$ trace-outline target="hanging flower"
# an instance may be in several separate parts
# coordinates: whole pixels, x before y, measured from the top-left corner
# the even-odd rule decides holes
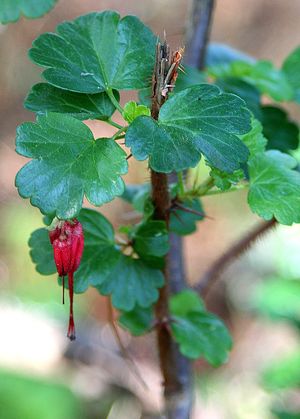
[[[58,275],[62,277],[63,287],[63,304],[64,302],[64,277],[68,274],[68,283],[70,303],[70,309],[68,333],[67,335],[70,340],[75,340],[75,328],[73,314],[73,297],[74,273],[79,267],[84,246],[84,237],[81,223],[76,219],[68,221],[59,221],[55,228],[49,231],[49,236],[54,252],[54,259],[57,269]]]

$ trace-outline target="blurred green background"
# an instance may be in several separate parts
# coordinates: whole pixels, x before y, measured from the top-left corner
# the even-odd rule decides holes
[[[30,259],[27,242],[31,232],[42,225],[42,218],[38,210],[19,198],[14,187],[14,176],[25,160],[14,153],[15,127],[22,122],[34,119],[34,115],[23,109],[22,102],[31,86],[40,80],[39,69],[28,60],[27,52],[32,42],[40,33],[53,30],[59,22],[96,10],[114,9],[123,14],[136,14],[159,35],[165,28],[171,47],[183,46],[188,4],[186,0],[152,0],[148,2],[129,0],[58,0],[57,6],[45,17],[33,21],[22,19],[17,23],[0,27],[0,145],[1,149],[0,172],[0,215],[0,419],[112,419],[159,418],[162,402],[159,370],[154,350],[155,336],[135,339],[120,331],[124,344],[134,359],[147,387],[143,387],[122,355],[108,322],[107,301],[94,290],[75,297],[75,314],[77,322],[78,340],[70,345],[65,336],[68,317],[68,305],[61,305],[61,291],[55,277],[42,277],[36,273]],[[235,341],[229,364],[215,371],[203,362],[196,363],[196,392],[193,419],[237,419],[300,418],[300,262],[300,226],[280,227],[269,233],[228,269],[208,297],[208,307],[226,320]],[[269,59],[279,66],[290,51],[300,43],[300,2],[295,0],[218,0],[212,30],[212,41],[226,43],[260,59]],[[204,206],[210,218],[200,223],[198,231],[184,241],[188,276],[191,283],[195,282],[217,257],[244,232],[258,221],[248,208],[244,191],[204,199]],[[100,210],[117,226],[126,222],[130,216],[130,207],[117,199]],[[126,178],[127,183],[143,182],[150,178],[145,165],[133,163]],[[98,137],[107,136],[112,131],[100,122],[88,122]],[[294,119],[299,121],[300,113],[296,106],[289,105],[288,109]],[[199,167],[201,177],[204,169]]]

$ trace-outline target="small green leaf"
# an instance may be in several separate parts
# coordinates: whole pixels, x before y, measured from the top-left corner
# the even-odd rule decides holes
[[[282,69],[294,90],[294,98],[296,102],[300,103],[300,47],[297,47],[286,59],[283,64],[283,65]]]
[[[267,61],[257,61],[252,63],[241,61],[236,61],[226,65],[216,66],[209,69],[210,74],[218,79],[230,77],[239,78],[248,83],[256,87],[261,93],[269,95],[273,99],[277,101],[291,100],[293,96],[293,90],[284,72],[275,68],[271,62]]]
[[[220,319],[214,315],[205,311],[202,300],[192,291],[184,291],[171,298],[170,304],[170,308],[173,320],[171,324],[171,327],[174,338],[179,345],[181,353],[189,358],[194,359],[204,357],[212,366],[217,366],[227,361],[228,353],[232,345],[231,337],[227,329]]]
[[[115,107],[105,92],[91,95],[91,94],[76,93],[57,88],[46,83],[39,83],[34,86],[25,100],[24,105],[28,110],[42,114],[49,112],[64,113],[81,120],[94,119],[106,120],[111,117],[115,110]],[[113,92],[118,101],[119,99],[119,95],[117,91]]]
[[[150,194],[150,184],[146,183],[144,184],[138,184],[126,185],[125,188],[124,192],[121,196],[121,198],[132,205],[136,211],[143,212],[145,203],[148,198],[149,198]]]
[[[117,309],[125,311],[130,311],[137,305],[144,307],[148,307],[158,300],[158,288],[163,286],[164,280],[162,272],[159,270],[151,268],[145,264],[142,260],[132,258],[121,254],[116,264],[111,267],[111,271],[107,278],[96,287],[102,295],[112,295],[112,303]]]
[[[251,299],[251,304],[255,311],[259,312],[262,315],[267,316],[275,320],[282,320],[289,321],[294,324],[300,325],[300,280],[284,279],[276,279],[270,279],[261,283],[257,286]]]
[[[267,149],[276,149],[281,151],[286,152],[297,149],[299,144],[299,130],[298,125],[289,120],[287,112],[286,112],[281,108],[270,106],[261,106],[262,116],[263,132],[265,136],[268,140]]]
[[[250,152],[250,159],[260,152],[264,152],[267,144],[267,139],[264,137],[262,124],[256,119],[252,117],[251,126],[252,124],[252,129],[246,134],[241,137],[241,138],[246,145]]]
[[[169,250],[169,244],[168,231],[166,227],[166,223],[162,221],[149,220],[143,223],[138,227],[133,236],[133,247],[134,249],[140,257],[145,257],[149,256],[160,257],[164,256]]]
[[[126,153],[111,139],[100,139],[95,141],[92,133],[86,125],[76,119],[66,115],[51,113],[44,116],[39,116],[36,123],[24,123],[17,129],[16,151],[22,155],[33,159],[18,172],[16,179],[16,185],[21,196],[25,198],[30,198],[32,205],[36,206],[45,214],[55,214],[59,218],[65,219],[72,218],[78,214],[81,208],[84,194],[93,205],[101,205],[112,200],[115,196],[122,195],[124,188],[124,184],[121,175],[127,172],[128,165],[126,159]]]
[[[204,216],[183,210],[185,209],[175,208],[171,211],[170,220],[170,231],[180,235],[187,235],[192,233],[196,231],[197,227],[197,222],[203,220]],[[200,213],[205,213],[201,203],[197,197],[193,199],[184,199],[180,204],[185,208],[193,210],[191,211],[196,211]]]
[[[150,116],[151,114],[150,109],[146,106],[142,105],[138,105],[135,101],[130,101],[125,104],[123,113],[123,117],[128,123],[132,123],[137,117],[143,115]]]
[[[28,18],[38,18],[42,16],[51,10],[54,6],[57,1],[58,0],[1,0],[0,5],[0,23],[5,24],[12,22],[16,22],[22,15]]]
[[[35,40],[29,53],[30,57],[35,63],[47,68],[43,73],[45,79],[54,86],[75,92],[88,93],[98,93],[109,90],[136,89],[147,87],[153,70],[154,62],[156,39],[151,30],[142,23],[137,17],[127,16],[121,19],[118,13],[111,10],[99,13],[92,13],[79,17],[73,21],[65,22],[57,26],[57,33],[45,33]]]
[[[48,230],[44,228],[40,228],[32,233],[30,238],[28,244],[30,248],[30,254],[32,261],[36,264],[36,268],[37,272],[43,275],[50,275],[56,273],[56,267],[54,261],[53,250],[49,239]]]
[[[300,388],[300,350],[295,352],[287,355],[283,358],[276,359],[276,362],[271,365],[264,370],[262,376],[262,380],[265,387],[270,390],[291,389],[291,388],[298,389]]]
[[[170,311],[178,316],[183,316],[187,315],[190,311],[197,312],[201,312],[205,311],[205,307],[202,299],[193,291],[188,289],[172,296],[170,300]]]
[[[259,153],[249,161],[250,187],[248,197],[248,202],[253,212],[265,219],[269,220],[275,217],[278,222],[287,225],[300,222],[300,173],[293,170],[297,166],[297,161],[292,157],[275,150],[271,150],[264,153]]]
[[[146,308],[142,308],[137,306],[131,311],[122,313],[118,320],[120,325],[124,328],[129,330],[134,336],[139,336],[145,334],[150,328],[153,321],[153,312],[152,307]]]
[[[245,178],[245,175],[242,169],[236,171],[231,174],[226,173],[214,168],[210,171],[210,176],[212,177],[214,181],[214,185],[218,188],[223,191],[229,190],[230,189],[232,185],[234,185],[238,184],[241,180]]]
[[[236,135],[244,134],[250,130],[250,113],[244,106],[244,102],[235,95],[221,93],[218,87],[204,84],[191,87],[173,95],[161,108],[158,123],[149,117],[143,116],[138,117],[129,127],[126,133],[126,145],[131,148],[131,152],[137,160],[146,160],[149,156],[149,165],[155,171],[168,173],[174,171],[180,171],[197,165],[202,154],[214,166],[227,172],[232,172],[240,167],[240,163],[247,162],[248,154],[247,148]]]

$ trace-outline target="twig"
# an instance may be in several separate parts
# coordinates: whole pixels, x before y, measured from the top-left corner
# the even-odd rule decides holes
[[[275,226],[277,225],[277,221],[273,219],[269,221],[265,221],[260,223],[247,233],[230,247],[224,254],[217,259],[209,269],[201,278],[198,283],[194,287],[194,289],[199,292],[205,297],[211,288],[213,286],[227,266],[243,254],[250,246],[256,242],[256,240],[262,236]]]
[[[149,391],[150,390],[146,383],[143,379],[135,363],[129,354],[122,341],[116,325],[116,323],[114,319],[112,303],[110,298],[107,298],[108,318],[110,325],[115,337],[124,359],[128,364],[129,368],[136,377],[140,383],[141,383],[145,390]]]

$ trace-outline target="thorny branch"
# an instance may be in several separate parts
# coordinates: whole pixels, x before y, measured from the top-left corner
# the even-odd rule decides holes
[[[220,277],[222,273],[227,267],[227,266],[247,251],[249,247],[255,243],[258,238],[259,238],[270,230],[277,225],[277,221],[274,218],[269,221],[262,222],[236,242],[219,258],[218,258],[208,270],[194,287],[195,290],[199,292],[205,297],[211,288]]]

